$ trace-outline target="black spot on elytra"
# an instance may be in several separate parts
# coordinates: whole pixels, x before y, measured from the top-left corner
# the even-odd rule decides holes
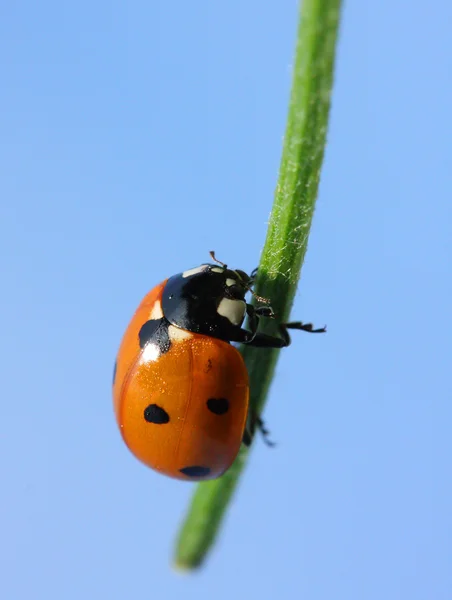
[[[207,374],[208,373],[211,371],[213,365],[212,364],[212,360],[210,359],[208,359],[205,367],[203,371]]]
[[[113,372],[113,376],[112,385],[114,385],[116,376],[117,368],[117,361],[115,361],[114,366]]]
[[[191,466],[180,469],[180,472],[187,476],[192,477],[202,477],[206,476],[210,473],[211,469],[207,467],[199,466]]]
[[[142,349],[149,343],[157,345],[161,354],[167,353],[171,345],[168,332],[168,321],[164,318],[149,320],[141,327],[139,334],[139,342]]]
[[[229,401],[225,398],[209,398],[207,401],[207,406],[209,410],[213,413],[217,415],[223,415],[228,411],[229,407]]]
[[[167,412],[162,408],[156,404],[149,404],[144,411],[144,417],[147,422],[155,424],[165,424],[169,422],[170,418]]]

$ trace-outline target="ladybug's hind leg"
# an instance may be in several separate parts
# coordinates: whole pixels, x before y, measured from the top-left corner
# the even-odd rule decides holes
[[[257,428],[260,432],[263,438],[265,444],[270,447],[275,447],[276,443],[271,440],[269,436],[270,436],[270,432],[269,431],[265,426],[265,424],[261,417],[257,416],[256,417],[256,426]]]
[[[246,447],[250,447],[251,446],[252,438],[253,437],[247,425],[246,427],[243,436],[242,442]]]
[[[251,411],[251,415],[249,419],[244,433],[243,440],[243,444],[248,447],[250,446],[255,434],[256,428],[261,432],[265,444],[270,447],[274,447],[276,444],[269,439],[269,432],[266,428],[263,420],[255,411]]]

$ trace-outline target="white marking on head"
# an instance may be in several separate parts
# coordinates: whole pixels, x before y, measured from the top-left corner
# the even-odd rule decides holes
[[[160,352],[159,348],[156,344],[148,343],[143,349],[141,356],[141,362],[144,363],[153,362],[157,360],[160,356]]]
[[[217,310],[218,314],[227,318],[232,324],[237,325],[241,324],[245,315],[246,307],[246,303],[241,300],[236,300],[225,298],[223,298],[220,303]]]
[[[182,277],[185,278],[190,277],[197,274],[207,270],[207,265],[201,265],[201,266],[187,270],[182,273]]]
[[[237,282],[236,280],[231,278],[227,278],[226,281],[226,285],[229,286],[229,287],[237,284]]]
[[[162,309],[161,302],[160,300],[156,300],[149,314],[149,319],[153,320],[157,320],[163,318],[163,313]]]
[[[179,342],[192,337],[193,335],[192,333],[186,330],[177,327],[173,325],[169,325],[168,332],[171,342]]]
[[[213,272],[219,273],[223,273],[224,271],[224,269],[220,267],[212,267],[211,270]]]

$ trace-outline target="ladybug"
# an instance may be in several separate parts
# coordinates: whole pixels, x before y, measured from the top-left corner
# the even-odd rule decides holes
[[[204,264],[170,277],[158,285],[145,296],[135,313],[122,339],[114,369],[113,392],[115,416],[126,445],[139,460],[159,472],[183,480],[196,481],[218,478],[229,468],[237,456],[242,442],[249,445],[252,437],[246,426],[249,407],[249,378],[242,355],[230,342],[241,343],[264,348],[281,348],[290,345],[289,329],[298,329],[314,333],[323,332],[325,328],[315,330],[311,324],[289,323],[279,326],[280,338],[257,332],[259,318],[276,318],[268,305],[255,307],[245,301],[246,292],[251,291],[256,272],[249,275],[240,269],[231,270],[210,252],[215,264]],[[249,330],[241,327],[247,315]],[[257,418],[254,422],[263,430],[261,419]],[[266,299],[256,296],[258,301],[265,303]]]

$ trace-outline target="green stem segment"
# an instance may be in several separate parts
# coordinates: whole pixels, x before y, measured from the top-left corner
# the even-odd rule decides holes
[[[315,205],[326,138],[341,0],[304,0],[301,6],[288,119],[278,182],[265,245],[262,252],[256,289],[257,294],[271,299],[271,304],[280,322],[288,320],[305,254]],[[246,463],[248,450],[243,448],[230,470],[219,479],[199,484],[178,539],[175,560],[176,567],[183,569],[194,569],[203,562],[217,535],[226,510]],[[241,347],[250,376],[251,406],[258,414],[262,411],[274,372],[279,352],[278,350]],[[272,322],[263,327],[271,332]]]

